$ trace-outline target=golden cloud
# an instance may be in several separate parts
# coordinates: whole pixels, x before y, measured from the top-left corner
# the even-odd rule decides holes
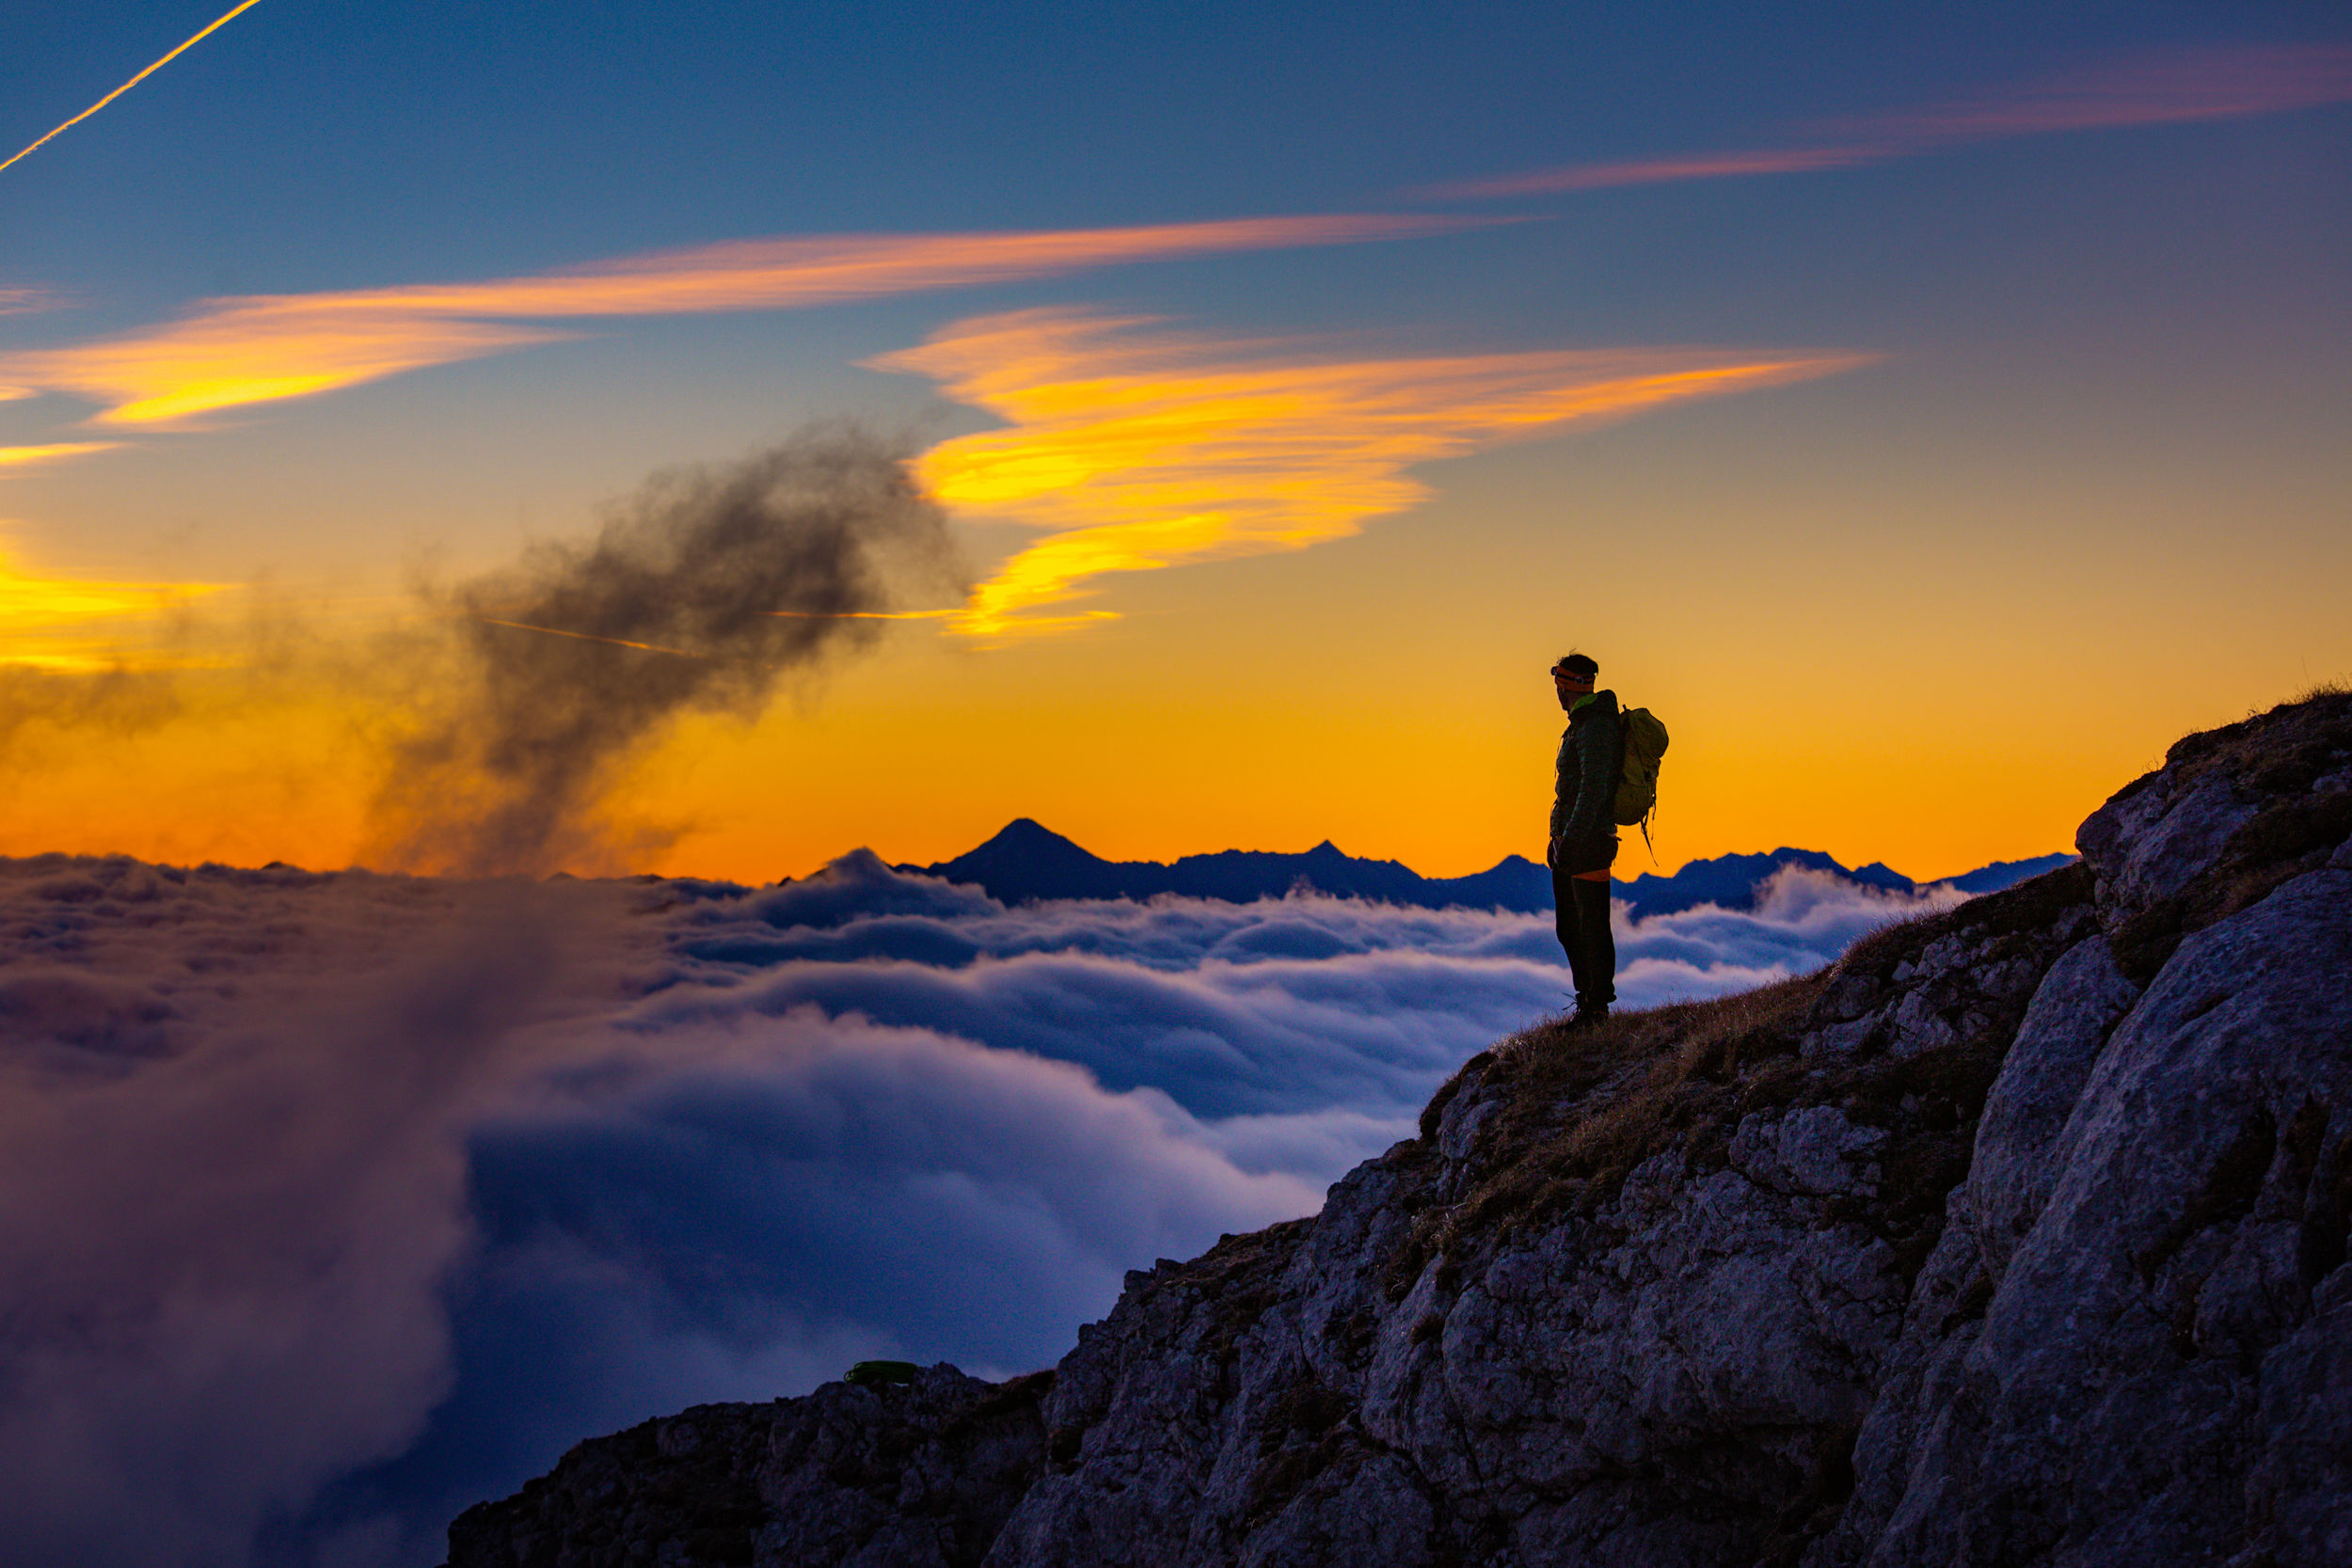
[[[128,582],[44,578],[20,572],[0,555],[0,664],[29,665],[64,671],[108,669],[119,662],[112,640],[86,629],[119,622],[147,621],[177,606],[219,591],[224,585],[197,582]],[[60,635],[71,628],[87,628],[78,634]]]
[[[1758,356],[1690,349],[1535,353],[1342,361],[1302,358],[1295,345],[1228,343],[1150,331],[1151,322],[1046,309],[975,319],[947,328],[920,346],[869,363],[934,377],[953,398],[999,415],[1013,427],[952,439],[919,459],[921,480],[941,501],[967,512],[1052,530],[977,588],[951,626],[965,635],[989,638],[1069,628],[1109,614],[1035,615],[1090,592],[1080,584],[1104,575],[1305,547],[1355,533],[1366,518],[1408,509],[1426,493],[1404,469],[1518,437],[1613,420],[1676,403],[1833,373],[1867,362],[1867,356],[1814,354]]]
[[[568,336],[564,331],[516,325],[520,321],[784,309],[1053,275],[1104,265],[1245,250],[1360,242],[1453,231],[1475,220],[1422,215],[1333,214],[1077,230],[749,240],[619,260],[547,274],[479,282],[417,285],[294,295],[236,296],[207,302],[178,322],[94,343],[0,356],[0,380],[75,394],[108,405],[96,422],[119,426],[168,426],[231,408],[309,395]]]
[[[66,459],[116,449],[121,443],[110,442],[78,442],[24,446],[0,447],[0,467],[32,465]]]

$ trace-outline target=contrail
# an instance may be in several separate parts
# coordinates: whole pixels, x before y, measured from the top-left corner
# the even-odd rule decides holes
[[[765,612],[775,617],[804,619],[854,619],[906,620],[953,618],[964,614],[962,609],[946,609],[905,611],[822,611],[771,610]]]
[[[471,618],[480,624],[512,628],[611,644],[691,658],[707,658],[711,656],[648,643],[481,616]]]
[[[88,119],[201,40],[261,1],[245,0],[237,6],[84,111],[56,127],[0,165],[1,171],[20,161],[65,131]]]

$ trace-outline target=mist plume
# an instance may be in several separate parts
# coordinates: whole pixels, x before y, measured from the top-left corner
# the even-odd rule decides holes
[[[418,730],[395,747],[389,775],[377,801],[377,864],[478,875],[545,872],[562,864],[605,868],[592,813],[617,768],[684,713],[715,711],[755,718],[787,674],[814,670],[829,654],[871,641],[898,591],[945,597],[961,583],[943,515],[908,477],[901,449],[848,426],[823,426],[730,467],[682,468],[657,475],[610,519],[592,544],[539,544],[513,567],[472,580],[447,595],[457,637],[453,674],[424,695]]]
[[[0,664],[0,768],[21,765],[24,737],[26,731],[108,731],[118,734],[133,734],[160,725],[179,713],[179,696],[167,676],[151,673],[119,670],[71,674],[19,665]]]

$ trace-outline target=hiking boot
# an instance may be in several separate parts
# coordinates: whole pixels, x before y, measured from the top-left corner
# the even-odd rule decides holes
[[[1584,1005],[1581,1004],[1566,1026],[1572,1030],[1590,1029],[1605,1022],[1609,1015],[1608,1005]]]

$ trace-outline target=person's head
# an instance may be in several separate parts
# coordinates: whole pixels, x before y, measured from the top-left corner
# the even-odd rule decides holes
[[[1580,653],[1570,652],[1550,667],[1558,701],[1563,710],[1572,710],[1581,699],[1594,694],[1598,667],[1597,661]]]

